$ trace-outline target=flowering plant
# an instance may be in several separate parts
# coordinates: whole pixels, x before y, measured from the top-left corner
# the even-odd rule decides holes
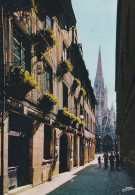
[[[29,72],[19,68],[14,68],[12,72],[11,70],[9,73],[9,77],[7,78],[8,88],[9,86],[8,91],[8,93],[9,95],[18,99],[23,99],[28,92],[35,88],[35,89],[40,90],[40,89],[33,76]]]
[[[54,33],[51,27],[51,29],[49,28],[44,29],[46,30],[41,30],[36,34],[32,34],[32,44],[34,44],[35,55],[38,56],[39,60],[43,54],[44,53],[46,52],[49,47],[52,47],[57,44],[57,42],[55,38],[54,37]]]
[[[81,86],[81,81],[79,79],[75,78],[71,87],[70,95],[71,94],[72,96],[75,92],[77,87]]]
[[[59,100],[56,98],[54,96],[51,92],[49,93],[47,89],[46,94],[49,98],[51,102],[52,100],[53,105],[57,104],[58,102],[59,104]]]
[[[66,107],[65,108],[64,106],[63,111],[68,117],[72,119],[76,119],[76,116],[74,114],[70,113]]]
[[[31,76],[29,72],[30,71],[26,71],[22,69],[19,74],[20,76],[20,78],[23,82],[28,84],[33,88],[40,90],[39,85],[38,87],[38,83],[37,85],[35,79],[32,74]]]
[[[58,66],[55,76],[58,80],[59,81],[63,80],[64,79],[64,75],[69,71],[72,72],[73,70],[73,66],[70,61],[69,59],[64,61]]]
[[[75,121],[80,122],[78,123],[84,126],[85,126],[85,122],[83,121],[78,117],[76,117],[76,115],[72,113],[71,114],[65,106],[63,109],[63,110],[66,115]]]
[[[38,106],[37,106],[40,111],[41,109],[43,113],[45,114],[49,113],[53,108],[55,104],[56,105],[59,101],[59,100],[55,98],[53,94],[48,92],[48,90],[42,95],[43,96],[39,98],[38,102]]]
[[[83,96],[87,95],[86,94],[86,92],[84,88],[82,86],[80,90],[80,91]]]
[[[48,38],[48,43],[49,41],[50,46],[53,46],[57,44],[57,41],[54,36],[54,32],[52,28],[46,28],[45,30],[45,34]]]

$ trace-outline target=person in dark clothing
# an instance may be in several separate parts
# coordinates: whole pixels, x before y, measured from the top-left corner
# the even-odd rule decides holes
[[[106,170],[108,167],[108,154],[106,153],[105,152],[103,156],[104,160],[104,166]]]
[[[111,153],[111,154],[109,158],[110,162],[111,170],[114,170],[114,162],[115,158],[112,152]]]
[[[116,170],[119,170],[119,163],[120,163],[118,151],[115,156],[116,160]]]
[[[99,168],[101,168],[101,157],[99,156],[98,158]]]

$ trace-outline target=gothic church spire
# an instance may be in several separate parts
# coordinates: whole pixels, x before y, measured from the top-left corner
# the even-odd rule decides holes
[[[101,51],[99,46],[99,53],[98,58],[97,69],[95,81],[95,85],[94,83],[95,87],[97,87],[95,86],[100,84],[103,88],[104,86],[104,82],[102,70],[102,66],[101,55]]]

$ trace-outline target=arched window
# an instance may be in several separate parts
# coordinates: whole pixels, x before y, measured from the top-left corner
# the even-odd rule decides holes
[[[104,100],[101,100],[101,106],[103,109],[104,105]]]

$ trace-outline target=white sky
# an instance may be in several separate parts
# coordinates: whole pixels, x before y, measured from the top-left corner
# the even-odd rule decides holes
[[[98,59],[99,45],[101,49],[102,67],[105,86],[107,86],[108,90],[108,105],[110,109],[112,102],[116,107],[115,86],[115,60],[116,26],[116,20],[117,4],[117,0],[72,0],[72,4],[74,12],[76,17],[77,23],[77,27],[78,37],[79,43],[82,43],[83,52],[83,56],[86,66],[89,71],[90,77],[92,84],[93,87],[96,74],[97,64]]]

